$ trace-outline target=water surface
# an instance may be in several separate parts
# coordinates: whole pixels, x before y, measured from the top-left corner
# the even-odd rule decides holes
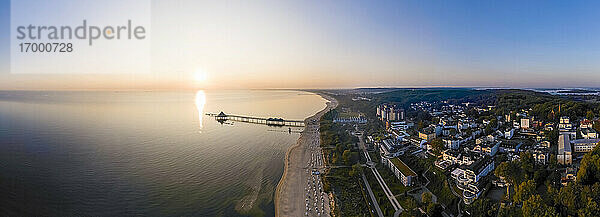
[[[51,92],[7,91],[0,93],[0,195],[0,212],[8,215],[68,216],[206,216],[273,215],[273,191],[283,172],[283,159],[287,148],[297,140],[299,133],[289,134],[287,128],[272,127],[245,123],[221,124],[203,114],[209,112],[285,118],[301,120],[325,107],[325,101],[317,95],[294,91],[208,91],[186,92]]]

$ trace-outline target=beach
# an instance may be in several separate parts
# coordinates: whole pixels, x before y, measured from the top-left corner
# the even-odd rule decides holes
[[[320,118],[327,112],[337,107],[338,103],[333,97],[319,93],[319,95],[328,101],[326,108],[311,116],[305,119],[306,127],[297,141],[297,143],[290,147],[286,153],[284,167],[284,172],[282,177],[277,186],[275,194],[275,215],[280,217],[287,216],[315,216],[315,212],[307,212],[307,197],[307,188],[305,183],[310,183],[311,178],[315,176],[309,171],[313,170],[322,171],[324,163],[322,162],[320,145],[319,124]],[[314,206],[321,207],[321,216],[329,216],[330,211],[329,204],[329,199],[326,195],[325,197],[317,196],[324,199],[318,200],[316,195],[312,199],[322,202],[323,206]],[[320,188],[320,181],[317,177],[317,184],[312,183]],[[312,201],[308,203],[312,204]]]

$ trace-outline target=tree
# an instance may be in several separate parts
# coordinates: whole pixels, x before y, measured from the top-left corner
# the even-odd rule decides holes
[[[555,154],[550,154],[549,165],[550,168],[552,169],[556,169],[558,165],[557,158]]]
[[[592,110],[588,110],[586,116],[587,119],[592,120],[595,118],[595,115],[593,111]]]
[[[344,151],[345,147],[343,144],[339,143],[337,144],[336,145],[336,150],[338,153],[342,153]]]
[[[350,164],[352,155],[350,150],[344,150],[343,154],[342,155],[343,160],[347,166],[348,165]]]
[[[445,148],[444,144],[441,138],[436,138],[432,140],[431,143],[434,155],[440,155]]]
[[[422,196],[422,202],[426,204],[428,204],[432,202],[432,196],[431,194],[427,192],[423,192],[421,196]]]
[[[467,205],[467,209],[471,215],[472,216],[484,216],[489,217],[496,216],[495,214],[497,210],[497,208],[496,204],[489,199],[487,198],[483,198],[475,200],[475,202],[469,205]]]
[[[569,183],[566,187],[562,187],[559,192],[558,197],[555,197],[556,203],[561,205],[572,211],[576,211],[576,207],[579,196],[579,191],[578,186],[572,183]]]
[[[353,177],[357,176],[363,172],[363,168],[362,167],[359,163],[357,163],[352,166],[352,170],[349,171],[349,175],[352,177]]]
[[[427,215],[432,216],[442,216],[442,208],[439,204],[435,203],[429,203],[427,206],[427,211],[426,209]]]
[[[585,154],[581,162],[579,170],[577,174],[577,182],[583,184],[593,184],[600,181],[600,145],[596,145],[592,152]]]
[[[503,177],[510,185],[516,185],[521,182],[522,177],[521,175],[521,171],[516,164],[517,163],[511,162],[503,162],[495,169],[494,174],[499,177]]]
[[[337,152],[334,152],[332,158],[332,163],[335,164],[339,164],[340,160],[339,156],[338,156]]]
[[[579,217],[595,217],[600,216],[600,207],[596,202],[591,199],[593,198],[588,198],[587,202],[583,208],[579,209],[578,214]]]
[[[548,217],[550,217],[558,216],[558,215],[553,207],[545,205],[540,195],[535,194],[537,195],[531,195],[527,200],[523,201],[522,212],[524,217],[525,216]]]
[[[535,161],[532,154],[529,152],[521,152],[520,155],[520,159],[521,169],[526,172],[527,177],[525,178],[529,178],[529,175],[534,172],[535,162]]]
[[[523,202],[529,198],[530,196],[535,194],[536,186],[535,182],[532,180],[528,180],[523,182],[522,182],[518,187],[514,197],[515,203],[519,203]]]

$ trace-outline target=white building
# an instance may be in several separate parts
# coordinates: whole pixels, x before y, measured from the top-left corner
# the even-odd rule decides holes
[[[457,183],[457,187],[463,191],[463,199],[466,204],[469,204],[479,197],[482,192],[482,186],[484,183],[479,181],[484,177],[491,172],[493,172],[495,166],[493,158],[489,157],[485,157],[466,167],[456,169],[452,171],[451,176],[455,179]]]
[[[573,126],[570,122],[570,121],[569,117],[564,116],[560,118],[559,127],[560,130],[563,131],[568,131],[572,130]]]
[[[507,139],[512,139],[512,138],[514,135],[514,130],[515,132],[514,128],[510,128],[512,129],[507,129],[504,133],[504,137]]]
[[[582,138],[587,139],[596,139],[598,138],[598,134],[597,133],[594,129],[590,128],[585,128],[581,129],[580,133],[582,137]]]
[[[600,139],[579,139],[577,140],[572,140],[571,143],[573,146],[574,153],[575,152],[588,152],[593,150],[596,145],[600,142]]]
[[[529,129],[530,127],[530,119],[528,118],[523,118],[521,119],[521,123],[520,127],[523,129]]]

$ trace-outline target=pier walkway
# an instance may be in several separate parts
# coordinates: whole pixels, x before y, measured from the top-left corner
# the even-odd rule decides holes
[[[259,117],[245,116],[239,115],[225,114],[223,111],[218,114],[210,113],[206,113],[207,117],[208,116],[214,117],[217,121],[227,121],[227,120],[243,122],[259,124],[263,124],[271,126],[282,126],[301,127],[305,127],[305,122],[296,120],[286,120],[282,118],[269,118]]]

